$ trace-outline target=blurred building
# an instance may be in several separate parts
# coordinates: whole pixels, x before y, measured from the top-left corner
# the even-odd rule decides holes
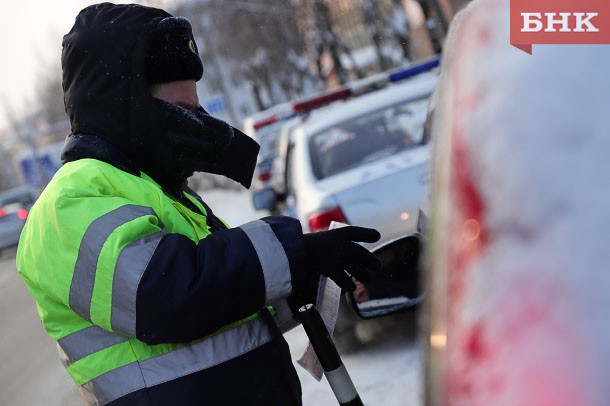
[[[64,140],[69,131],[70,126],[67,120],[51,125],[46,124],[29,117],[12,127],[7,128],[0,133],[0,191],[23,184],[28,184],[40,190],[48,183],[53,175],[61,166],[60,155]]]

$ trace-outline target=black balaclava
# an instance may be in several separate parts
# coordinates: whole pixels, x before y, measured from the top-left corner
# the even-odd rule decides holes
[[[199,80],[204,72],[188,19],[175,17],[163,10],[134,4],[122,5],[103,3],[84,8],[79,14],[70,32],[64,36],[62,58],[64,101],[71,123],[71,131],[62,155],[63,161],[71,161],[85,157],[74,146],[81,135],[91,135],[102,138],[125,157],[122,168],[146,172],[168,191],[178,195],[186,180],[195,170],[227,176],[246,187],[250,186],[259,147],[253,140],[235,128],[211,116],[201,108],[193,113],[178,106],[153,98],[150,93],[150,84],[170,82],[176,80]]]

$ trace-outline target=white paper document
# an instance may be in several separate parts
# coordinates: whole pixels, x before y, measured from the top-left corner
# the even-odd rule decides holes
[[[337,319],[341,293],[341,288],[333,281],[325,276],[321,276],[318,288],[316,307],[331,337],[333,334]],[[310,342],[304,353],[297,362],[301,366],[309,372],[316,380],[320,381],[323,375],[323,369]],[[332,221],[329,229],[334,229],[348,225]]]

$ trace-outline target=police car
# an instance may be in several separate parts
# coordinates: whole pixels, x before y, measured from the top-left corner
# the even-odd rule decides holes
[[[314,153],[311,167],[316,170],[323,170],[324,161],[342,159],[350,160],[350,151],[343,151],[350,145],[356,144],[347,140],[364,131],[366,126],[373,126],[376,120],[381,127],[377,128],[383,133],[371,132],[371,138],[367,142],[375,141],[379,143],[392,142],[392,137],[398,141],[400,131],[404,132],[402,148],[399,144],[377,153],[391,155],[414,142],[407,133],[415,133],[416,138],[421,136],[421,118],[427,102],[419,103],[417,118],[407,117],[414,113],[410,110],[401,115],[400,109],[391,109],[385,112],[379,112],[375,116],[376,105],[384,105],[386,94],[397,94],[392,100],[399,104],[401,100],[399,93],[405,91],[405,99],[411,97],[411,83],[418,82],[427,77],[434,81],[437,73],[426,73],[438,67],[440,58],[435,57],[425,61],[392,71],[378,74],[349,84],[341,88],[294,102],[290,107],[286,104],[280,105],[266,112],[261,112],[256,118],[246,122],[246,128],[259,142],[266,138],[266,144],[275,145],[275,149],[271,155],[267,147],[263,148],[266,152],[261,155],[252,194],[253,205],[257,210],[266,209],[274,213],[285,212],[305,220],[299,215],[302,198],[295,199],[294,191],[288,191],[289,183],[295,183],[289,175],[293,144],[292,135],[304,128],[311,129],[314,124],[319,128],[338,124],[338,120],[351,120],[354,116],[344,113],[357,106],[358,114],[369,117],[358,122],[355,126],[363,126],[360,130],[341,135],[337,129],[329,135],[332,139]],[[329,222],[322,220],[321,226],[316,225],[309,227],[310,220],[306,219],[303,224],[312,231],[327,227]],[[376,170],[367,177],[383,177],[385,172]],[[366,162],[376,160],[375,156],[368,156]],[[310,165],[307,160],[298,165]],[[306,185],[311,182],[298,181]],[[426,90],[424,99],[429,95]],[[340,215],[338,220],[345,219]],[[395,113],[395,117],[388,116]],[[398,166],[402,165],[399,159]]]
[[[331,221],[335,221],[377,228],[382,234],[381,245],[415,232],[420,210],[427,210],[429,174],[430,145],[423,132],[430,96],[436,84],[436,75],[432,74],[412,81],[394,86],[313,112],[309,118],[293,129],[287,167],[287,213],[300,219],[303,227],[309,231],[318,231],[327,228]]]
[[[390,310],[413,308],[424,298],[419,281],[418,261],[422,245],[421,235],[424,215],[428,210],[431,148],[428,134],[424,129],[431,97],[437,82],[437,73],[433,70],[439,64],[439,57],[387,75],[380,75],[321,96],[293,104],[294,111],[306,111],[308,114],[295,114],[274,120],[284,122],[279,132],[271,180],[266,187],[252,196],[257,209],[273,206],[281,208],[283,213],[299,219],[305,231],[313,232],[327,229],[332,221],[375,228],[382,234],[380,242],[365,245],[381,258],[383,266],[379,274],[390,275],[378,278],[378,283],[358,286],[353,294],[345,296],[361,318],[373,318]],[[357,320],[343,301],[333,336],[342,347],[365,341],[358,332],[367,322]]]
[[[374,228],[380,231],[382,237],[377,243],[365,245],[381,258],[383,266],[381,273],[392,273],[391,277],[380,283],[357,284],[356,293],[341,298],[348,300],[361,318],[377,317],[377,313],[393,309],[415,309],[424,297],[418,264],[422,249],[423,213],[429,213],[431,144],[424,130],[431,95],[437,83],[437,73],[428,73],[343,102],[313,111],[299,123],[291,122],[284,165],[286,194],[285,213],[299,219],[305,231],[313,232],[327,229],[332,221]],[[344,301],[337,322],[334,336],[341,348],[349,348],[357,343],[368,342],[376,325],[355,318]]]

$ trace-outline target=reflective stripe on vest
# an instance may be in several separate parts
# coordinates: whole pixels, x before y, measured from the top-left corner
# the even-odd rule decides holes
[[[166,233],[164,229],[156,233],[152,234],[135,241],[123,249],[120,254],[115,267],[113,280],[111,312],[111,325],[113,330],[127,334],[134,337],[136,333],[136,304],[137,290],[142,276],[160,241]]]
[[[270,225],[261,220],[255,220],[239,227],[245,232],[254,247],[263,270],[266,294],[266,299],[265,303],[269,303],[279,298],[283,298],[289,296],[292,290],[290,274],[288,271],[290,268],[288,259],[283,247],[273,231]]]
[[[98,218],[90,224],[81,241],[70,288],[69,303],[71,308],[86,320],[91,321],[90,310],[96,272],[98,265],[98,258],[107,239],[115,229],[128,222],[144,216],[157,216],[151,208],[134,205],[124,205]],[[158,244],[165,233],[164,229],[159,232],[140,238],[122,250],[115,267],[113,280],[112,299],[111,324],[113,329],[135,337],[135,300],[138,284]],[[159,227],[163,228],[163,224],[159,221]]]
[[[68,335],[59,340],[57,343],[59,347],[61,360],[65,367],[87,356],[119,343],[129,340],[129,337],[115,333],[110,332],[98,326],[93,325],[84,329]]]
[[[208,338],[158,356],[124,365],[99,376],[80,386],[81,395],[91,404],[105,404],[135,391],[159,384],[210,368],[244,354],[271,341],[273,336],[265,320],[260,316],[247,322]],[[118,334],[109,332],[94,326],[69,335],[58,342],[64,362],[74,362],[81,358],[128,339]]]

